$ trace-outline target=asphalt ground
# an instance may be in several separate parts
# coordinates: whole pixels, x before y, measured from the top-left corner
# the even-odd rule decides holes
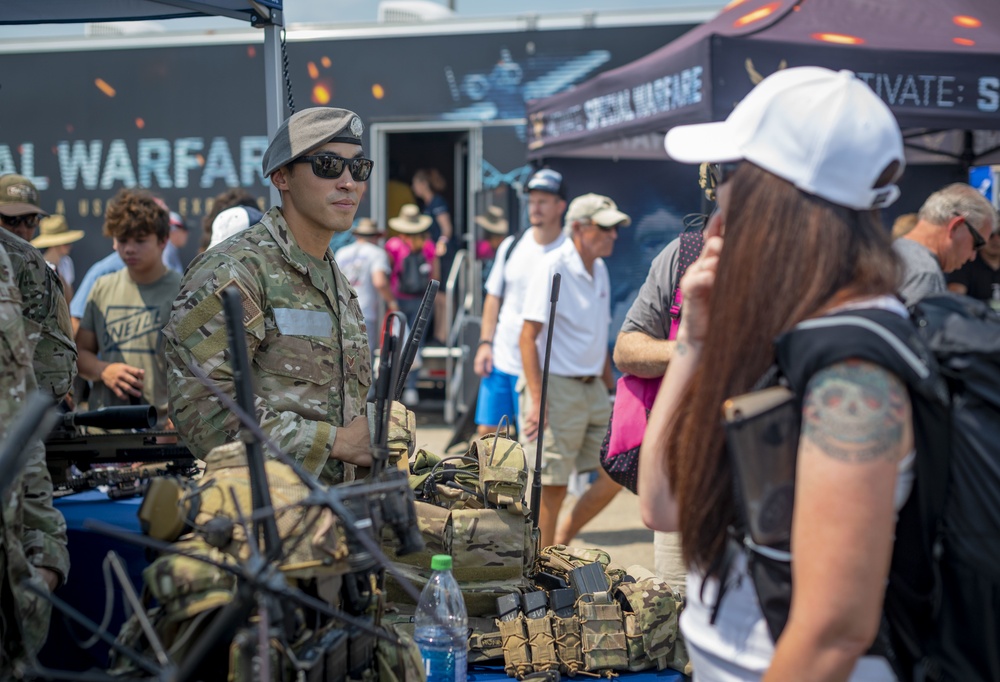
[[[613,499],[610,504],[593,519],[570,544],[577,546],[605,549],[610,555],[613,563],[623,568],[638,564],[652,570],[654,561],[653,540],[653,531],[643,526],[639,512],[638,497],[624,488]],[[440,410],[425,410],[417,405],[417,446],[436,454],[444,454],[444,448],[451,439],[454,432],[453,426],[445,425]],[[572,506],[576,501],[572,485],[564,506]],[[456,446],[446,454],[461,454],[463,447]]]

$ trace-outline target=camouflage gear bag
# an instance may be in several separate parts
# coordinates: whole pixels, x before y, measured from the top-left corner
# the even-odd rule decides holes
[[[524,500],[527,483],[527,464],[520,443],[505,437],[488,436],[475,442],[465,456],[442,458],[420,449],[410,459],[410,484],[416,495],[417,520],[426,545],[424,552],[397,557],[394,540],[384,539],[386,552],[398,569],[420,589],[430,577],[430,558],[435,554],[450,554],[453,559],[453,573],[462,590],[470,617],[496,615],[496,598],[505,594],[525,591],[530,587],[525,577],[534,558],[534,541],[530,514]],[[410,600],[391,577],[387,577],[386,585],[390,601],[407,604]]]

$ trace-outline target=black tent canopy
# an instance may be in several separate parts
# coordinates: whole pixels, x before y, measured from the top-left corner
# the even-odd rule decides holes
[[[910,162],[979,164],[1000,162],[1000,3],[993,0],[775,0],[735,0],[711,20],[647,56],[621,68],[604,73],[570,91],[529,104],[529,155],[533,158],[568,156],[631,158],[666,158],[662,146],[663,132],[676,125],[724,119],[757,81],[776,70],[790,66],[815,65],[855,71],[890,107],[904,130]]]

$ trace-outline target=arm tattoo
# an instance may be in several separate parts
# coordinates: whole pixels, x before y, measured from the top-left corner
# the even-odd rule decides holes
[[[686,355],[688,351],[688,347],[687,344],[681,341],[677,341],[675,346],[674,351],[677,355],[682,356]]]
[[[874,364],[853,360],[828,367],[814,375],[808,384],[803,409],[802,438],[808,440],[829,457],[847,462],[864,462],[882,458],[895,461],[904,456],[899,447],[906,423],[910,419],[909,402],[905,387],[897,377]]]

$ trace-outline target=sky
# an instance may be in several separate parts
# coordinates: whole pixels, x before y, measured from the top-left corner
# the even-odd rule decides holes
[[[488,17],[575,12],[619,10],[670,9],[719,9],[727,3],[723,0],[451,0],[458,16],[475,17]],[[377,20],[379,0],[284,0],[285,25],[302,24],[323,24],[327,25],[373,23]],[[79,24],[49,24],[25,26],[0,26],[0,38],[21,38],[45,36],[83,35],[83,26]],[[153,29],[165,31],[199,31],[246,27],[244,23],[224,18],[214,17],[202,19],[180,19],[157,22]],[[450,0],[423,0],[447,7]]]

